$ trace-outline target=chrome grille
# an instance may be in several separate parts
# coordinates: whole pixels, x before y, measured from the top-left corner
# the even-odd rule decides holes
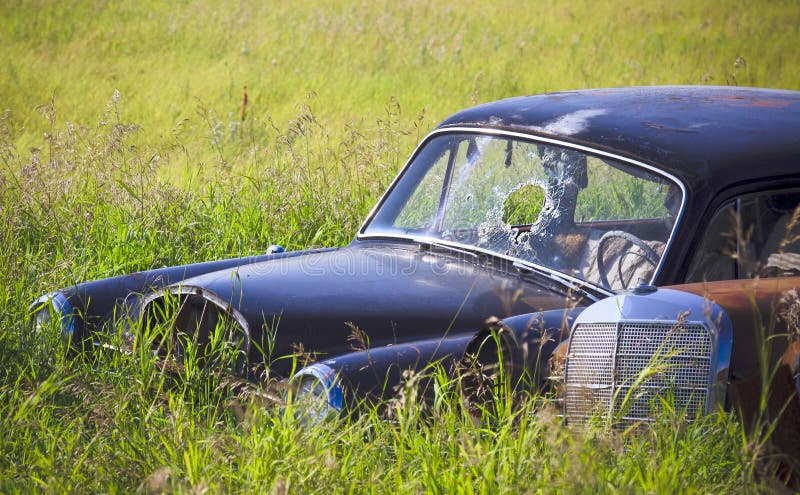
[[[593,414],[609,415],[621,426],[650,419],[661,410],[665,400],[691,418],[706,411],[712,383],[712,356],[713,346],[710,333],[704,325],[673,322],[621,322],[617,323],[586,323],[576,325],[571,337],[565,376],[565,416],[570,423],[583,423]]]

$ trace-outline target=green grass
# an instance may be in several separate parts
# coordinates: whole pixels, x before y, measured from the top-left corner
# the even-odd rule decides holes
[[[186,3],[6,2],[0,5],[0,237],[0,492],[113,492],[151,491],[395,492],[754,492],[772,487],[761,473],[758,442],[744,434],[734,418],[719,414],[677,429],[668,417],[647,432],[568,431],[531,403],[506,414],[490,426],[475,426],[461,408],[454,383],[440,382],[435,411],[423,417],[412,404],[399,404],[392,420],[373,412],[314,428],[300,428],[291,415],[234,398],[234,392],[216,376],[177,380],[159,371],[149,359],[110,354],[89,362],[67,356],[55,341],[28,342],[27,305],[42,293],[77,282],[154,267],[263,252],[273,242],[292,248],[346,244],[419,138],[445,116],[470,104],[529,93],[585,87],[688,83],[733,84],[800,89],[800,11],[794,2],[622,2],[610,5],[587,2],[450,2]],[[245,119],[241,120],[243,85],[249,96]]]
[[[262,150],[268,145],[272,123],[285,130],[307,97],[336,142],[350,124],[367,131],[388,118],[386,110],[393,98],[402,105],[401,121],[409,123],[424,113],[423,131],[445,116],[473,103],[523,94],[587,87],[663,84],[731,84],[788,88],[798,88],[796,45],[800,23],[800,12],[794,1],[756,2],[631,1],[598,4],[594,2],[453,2],[321,1],[278,5],[248,1],[167,3],[144,1],[120,5],[101,2],[33,2],[4,2],[0,9],[0,108],[12,110],[24,150],[38,145],[47,126],[33,109],[54,95],[61,120],[91,125],[96,122],[116,89],[122,96],[120,107],[127,119],[140,125],[147,144],[174,144],[177,139],[191,152],[193,166],[240,159],[239,121],[243,86],[248,86],[249,101],[243,141]],[[223,142],[220,154],[209,141],[214,134]]]

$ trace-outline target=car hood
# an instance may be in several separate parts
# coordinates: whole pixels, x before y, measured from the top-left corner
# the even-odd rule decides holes
[[[545,288],[529,275],[523,277],[514,271],[478,263],[462,255],[433,252],[418,244],[359,243],[332,251],[316,252],[237,267],[186,279],[166,289],[198,290],[246,321],[252,339],[258,339],[279,355],[290,353],[293,343],[302,343],[305,350],[330,355],[350,350],[352,344],[372,347],[443,335],[447,333],[480,328],[488,316],[502,318],[510,315],[566,307],[566,293]],[[355,332],[362,334],[361,342],[348,342]]]

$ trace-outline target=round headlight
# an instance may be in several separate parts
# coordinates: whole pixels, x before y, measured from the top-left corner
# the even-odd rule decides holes
[[[64,295],[57,292],[53,292],[42,296],[33,303],[30,308],[32,313],[32,329],[36,334],[40,334],[52,324],[53,318],[58,321],[61,337],[65,340],[71,339],[75,330],[75,323],[74,310],[72,306]]]
[[[319,363],[301,369],[292,379],[294,393],[297,406],[297,413],[305,422],[313,424],[319,423],[331,416],[338,414],[343,406],[343,392],[335,371],[330,366]]]

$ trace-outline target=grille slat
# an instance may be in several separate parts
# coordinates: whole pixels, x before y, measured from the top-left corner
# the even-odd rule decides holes
[[[662,399],[671,398],[675,408],[685,412],[690,419],[705,412],[711,381],[713,344],[710,333],[704,325],[673,322],[617,322],[578,324],[572,334],[566,366],[564,407],[567,420],[571,423],[583,423],[594,414],[613,414],[621,426],[640,421],[648,421],[662,409]]]

